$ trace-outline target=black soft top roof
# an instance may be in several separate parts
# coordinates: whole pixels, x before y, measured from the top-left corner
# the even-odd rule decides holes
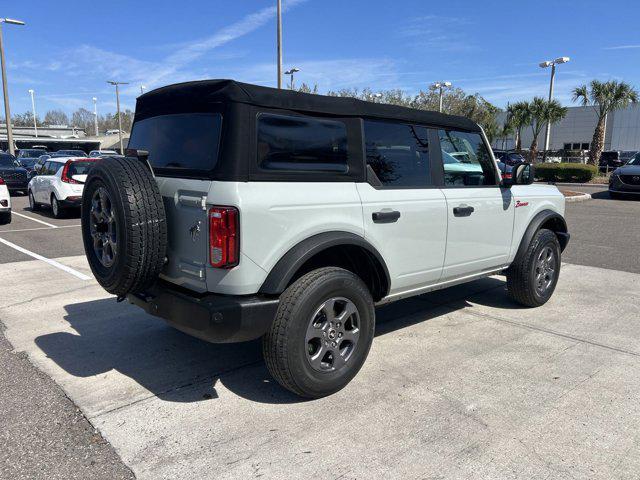
[[[392,105],[364,101],[352,98],[303,93],[289,90],[266,87],[229,80],[203,80],[170,85],[153,90],[137,98],[136,119],[140,119],[163,114],[193,112],[220,111],[220,104],[241,103],[262,107],[349,117],[367,117],[393,119],[437,126],[443,126],[471,131],[479,131],[480,127],[476,123],[465,117],[443,114],[438,112],[415,109]]]

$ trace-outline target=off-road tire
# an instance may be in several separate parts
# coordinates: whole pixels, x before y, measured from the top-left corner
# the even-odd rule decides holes
[[[270,329],[263,338],[263,354],[268,369],[273,377],[285,388],[302,397],[309,398],[320,398],[334,393],[346,386],[358,372],[366,359],[374,336],[375,324],[375,313],[373,300],[367,287],[359,277],[351,272],[337,267],[324,267],[305,274],[286,289],[281,296],[278,311]],[[332,372],[320,372],[313,369],[307,357],[305,334],[309,322],[313,317],[313,313],[323,302],[333,297],[343,297],[352,302],[358,310],[360,335],[351,358],[342,369]]]
[[[86,255],[93,274],[102,287],[110,293],[122,297],[129,293],[142,292],[155,282],[164,264],[167,246],[167,233],[166,216],[162,198],[155,180],[148,168],[140,161],[130,159],[107,157],[97,162],[88,175],[83,193],[81,218],[83,239]],[[98,259],[91,234],[91,219],[92,199],[98,188],[105,188],[109,196],[115,218],[117,246],[118,246],[113,264],[107,267]]]
[[[12,220],[12,214],[9,210],[9,212],[4,212],[0,213],[0,225],[3,225],[10,224]]]
[[[557,236],[551,231],[547,229],[540,229],[534,236],[524,254],[520,258],[516,258],[511,266],[506,270],[508,296],[513,300],[524,306],[531,307],[537,307],[546,303],[552,295],[556,287],[560,272],[561,260],[561,249]],[[543,249],[548,246],[551,248],[555,257],[555,273],[553,281],[546,291],[542,294],[537,290],[535,285],[536,269],[536,260]]]

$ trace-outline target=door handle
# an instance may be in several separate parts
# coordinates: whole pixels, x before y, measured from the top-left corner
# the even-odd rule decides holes
[[[474,211],[474,207],[465,205],[460,205],[462,206],[454,207],[453,210],[454,216],[459,217],[467,217],[471,215]]]
[[[399,219],[401,215],[399,211],[382,211],[378,212],[372,212],[372,219],[374,223],[394,223]]]

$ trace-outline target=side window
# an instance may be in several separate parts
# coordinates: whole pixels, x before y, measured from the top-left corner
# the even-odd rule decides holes
[[[444,186],[467,187],[484,186],[497,184],[494,166],[489,152],[480,134],[448,130],[438,130],[444,169]]]
[[[389,187],[412,187],[419,188],[432,185],[429,158],[428,131],[425,127],[392,122],[364,120],[364,137],[367,163],[375,173],[382,184]]]
[[[347,128],[344,122],[336,120],[305,116],[292,116],[262,113],[258,117],[257,140],[258,163],[261,169],[294,172],[327,172],[348,173],[348,167]]]
[[[51,162],[45,162],[41,170],[42,175],[50,175],[51,166]]]
[[[55,175],[62,166],[64,164],[57,162],[50,162],[49,165],[49,170],[47,174],[50,175]]]

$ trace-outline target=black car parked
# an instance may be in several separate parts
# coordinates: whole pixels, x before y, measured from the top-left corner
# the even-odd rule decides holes
[[[611,175],[609,183],[609,193],[612,198],[618,198],[623,196],[632,195],[640,199],[640,151],[625,165],[618,168]]]
[[[29,177],[25,168],[24,169],[12,154],[0,153],[0,176],[4,179],[5,183],[10,191],[21,191],[25,194],[27,192]]]

